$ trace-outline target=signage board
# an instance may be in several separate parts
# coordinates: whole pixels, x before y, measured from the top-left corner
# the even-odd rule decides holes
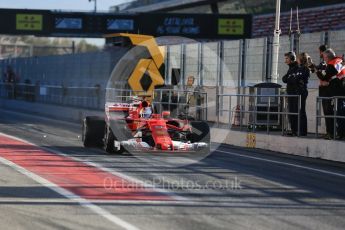
[[[43,27],[43,16],[40,14],[18,14],[20,13],[16,14],[16,30],[21,30],[38,31],[42,31]]]
[[[219,19],[218,20],[218,34],[221,35],[244,35],[245,29],[245,20],[243,19],[227,19],[221,18]]]
[[[106,25],[107,30],[115,30],[130,31],[134,30],[134,23],[135,25],[134,19],[123,19],[117,18],[119,19],[107,19],[107,27]]]
[[[251,37],[252,15],[195,14],[154,13],[120,14],[104,13],[82,12],[70,12],[16,9],[0,9],[0,20],[7,23],[0,23],[0,34],[20,34],[54,36],[77,37],[101,37],[106,34],[115,33],[135,33],[151,35],[156,37],[163,36],[176,36],[200,39],[242,39]]]
[[[193,38],[218,39],[234,39],[249,38],[251,37],[252,17],[249,15],[226,15],[204,14],[143,14],[139,16],[139,22],[144,22],[139,27],[144,34],[153,34],[156,36],[177,36]]]
[[[82,29],[82,18],[70,18],[60,17],[56,17],[55,20],[55,28],[58,29]]]

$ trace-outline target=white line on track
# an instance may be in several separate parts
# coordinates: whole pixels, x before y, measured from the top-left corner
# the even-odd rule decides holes
[[[335,176],[337,176],[345,178],[345,174],[342,174],[334,172],[324,170],[310,167],[296,164],[283,162],[278,161],[269,159],[251,156],[241,154],[230,152],[220,150],[216,150],[216,152],[226,153],[227,154],[240,157],[257,160],[267,162],[283,165],[292,167],[299,168],[316,172],[330,175]]]
[[[173,192],[158,188],[151,184],[147,183],[144,182],[138,179],[124,174],[113,170],[102,166],[102,165],[89,161],[82,160],[76,157],[71,156],[63,153],[57,150],[48,148],[46,147],[40,147],[40,148],[49,152],[52,152],[58,155],[59,155],[70,158],[74,160],[88,165],[99,169],[121,178],[125,180],[129,181],[139,186],[140,187],[151,189],[156,192],[166,195],[174,199],[175,200],[187,200],[187,198],[178,195],[174,193]],[[164,201],[158,201],[161,202],[166,202]],[[76,151],[71,151],[74,152]]]
[[[82,206],[87,208],[110,221],[120,227],[124,229],[131,230],[138,230],[140,229],[131,224],[114,215],[102,208],[79,196],[67,190],[62,188],[55,184],[41,177],[10,161],[0,157],[0,162],[12,168],[18,172],[51,189],[61,195],[69,199],[78,203]],[[0,133],[1,135],[21,141],[28,144],[33,145],[33,144],[21,139],[8,135]]]
[[[173,192],[158,188],[157,188],[153,185],[149,183],[146,183],[138,179],[124,174],[113,170],[108,168],[106,168],[99,164],[93,162],[87,161],[82,160],[76,157],[71,156],[63,153],[57,150],[51,148],[38,146],[40,148],[49,152],[51,152],[61,156],[68,157],[76,161],[81,162],[99,169],[112,174],[116,176],[132,182],[143,187],[152,189],[155,191],[169,196],[175,200],[181,200],[183,201],[188,200],[187,198],[180,196]],[[17,112],[6,110],[0,109],[0,111],[3,111],[23,116],[27,116],[33,118],[45,119],[45,120],[49,121],[60,122],[65,124],[77,126],[81,126],[75,123],[64,121],[60,121],[53,119],[40,116],[31,114],[24,114]],[[5,134],[4,134],[0,132],[0,134],[2,134],[9,137],[26,143],[31,145],[35,145],[29,141]]]
[[[121,178],[128,181],[132,182],[141,187],[151,189],[155,192],[157,192],[168,196],[175,200],[187,200],[187,198],[178,195],[173,192],[158,188],[151,184],[147,183],[144,182],[138,179],[124,174],[105,167],[101,165],[90,161],[86,161],[78,158],[61,152],[55,149],[50,148],[48,147],[38,146],[26,140],[13,136],[5,134],[0,132],[1,135],[26,143],[30,145],[32,145],[36,146],[41,149],[64,157],[67,157],[74,160],[99,169]],[[72,151],[70,152],[74,152],[76,151]],[[165,201],[160,201],[163,202]]]

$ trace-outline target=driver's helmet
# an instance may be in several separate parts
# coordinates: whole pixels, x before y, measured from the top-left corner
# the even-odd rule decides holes
[[[141,117],[146,118],[150,118],[152,114],[152,109],[147,101],[143,100],[145,101],[142,101],[141,106],[142,108],[140,112]]]

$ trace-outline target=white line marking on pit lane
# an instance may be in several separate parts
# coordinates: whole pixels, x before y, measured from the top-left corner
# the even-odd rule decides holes
[[[55,184],[35,174],[16,164],[10,161],[0,157],[0,162],[12,168],[18,172],[49,188],[54,191],[65,197],[78,203],[82,206],[88,208],[99,215],[107,219],[118,226],[128,230],[138,230],[140,229],[114,215],[102,208],[79,196],[67,190],[62,188]],[[8,135],[0,133],[1,135],[21,141],[33,145],[33,144],[15,137]]]
[[[130,181],[138,185],[140,185],[146,188],[149,188],[153,189],[158,192],[169,196],[176,200],[180,200],[184,201],[189,199],[181,196],[180,196],[173,192],[162,189],[157,188],[154,186],[148,183],[143,182],[138,179],[121,173],[104,167],[96,163],[91,162],[82,160],[76,157],[71,156],[63,153],[57,150],[46,147],[42,147],[40,146],[39,148],[56,154],[61,156],[68,157],[79,162],[85,163],[86,164],[97,168],[114,175]],[[63,121],[59,121],[49,118],[47,118],[35,115],[24,114],[17,112],[16,112],[0,109],[0,111],[4,111],[9,113],[36,118],[40,118],[52,121],[59,122],[71,125],[79,126],[81,126],[74,123]],[[35,145],[35,144],[23,139],[9,135],[0,132],[0,134],[2,134],[5,136],[24,142],[28,144]],[[70,152],[74,152],[76,151],[72,151]]]
[[[86,164],[97,168],[109,173],[110,173],[116,176],[132,182],[138,185],[141,187],[152,189],[157,192],[167,195],[178,201],[186,201],[189,199],[184,197],[180,196],[173,192],[158,188],[151,184],[147,183],[144,182],[138,179],[124,174],[113,170],[102,166],[99,164],[93,162],[82,160],[72,156],[62,153],[59,151],[52,149],[44,147],[41,147],[41,148],[59,155],[61,155]],[[73,151],[70,152],[78,153],[79,152]],[[106,160],[108,161],[106,162],[112,162],[110,161]]]
[[[178,195],[173,192],[158,188],[151,184],[147,183],[135,178],[121,173],[102,166],[96,163],[90,161],[86,161],[63,153],[57,150],[46,147],[40,146],[37,147],[39,148],[46,151],[54,153],[61,156],[67,157],[74,160],[78,162],[80,162],[99,169],[112,174],[116,176],[124,179],[141,186],[147,188],[154,190],[156,192],[163,193],[161,194],[167,195],[176,200],[183,201],[189,200],[186,198]],[[5,134],[0,132],[0,134],[9,138],[15,139],[22,142],[26,143],[30,145],[37,146],[35,144],[23,139],[13,136]],[[70,152],[74,152],[76,151],[72,151]]]
[[[70,200],[74,201],[78,203],[82,206],[88,208],[99,215],[107,219],[113,223],[125,229],[130,230],[139,230],[138,228],[127,222],[114,215],[102,208],[73,193],[70,192],[47,180],[35,174],[16,164],[1,157],[0,158],[0,162],[12,168],[18,172],[30,178],[46,187],[47,187],[65,197]]]
[[[258,157],[244,155],[231,152],[224,151],[220,150],[216,150],[216,152],[220,152],[225,153],[231,155],[237,156],[245,158],[253,159],[257,160],[262,161],[279,164],[304,169],[317,172],[331,175],[335,176],[344,177],[345,179],[345,175],[343,174],[332,172],[324,170],[300,165],[296,164],[281,162]]]

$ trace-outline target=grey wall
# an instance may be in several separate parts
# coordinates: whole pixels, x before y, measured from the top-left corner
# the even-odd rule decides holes
[[[89,53],[73,54],[54,56],[35,57],[27,58],[7,59],[0,62],[1,70],[5,71],[7,65],[12,66],[22,82],[26,79],[30,79],[33,84],[38,81],[42,84],[47,85],[85,86],[93,86],[96,84],[100,84],[101,86],[105,86],[111,72],[119,58],[121,58],[127,49],[120,49],[113,52],[99,52]]]
[[[246,55],[245,56],[245,67],[244,71],[245,81],[245,85],[253,83],[257,83],[261,82],[265,80],[266,72],[266,58],[267,42],[267,38],[259,38],[257,39],[246,39],[245,48]]]
[[[223,80],[222,85],[224,86],[237,87],[238,85],[238,79],[240,78],[241,70],[241,61],[240,52],[242,51],[241,46],[241,41],[239,40],[237,41],[225,41],[223,46],[224,48],[223,53],[224,51],[223,68]]]

